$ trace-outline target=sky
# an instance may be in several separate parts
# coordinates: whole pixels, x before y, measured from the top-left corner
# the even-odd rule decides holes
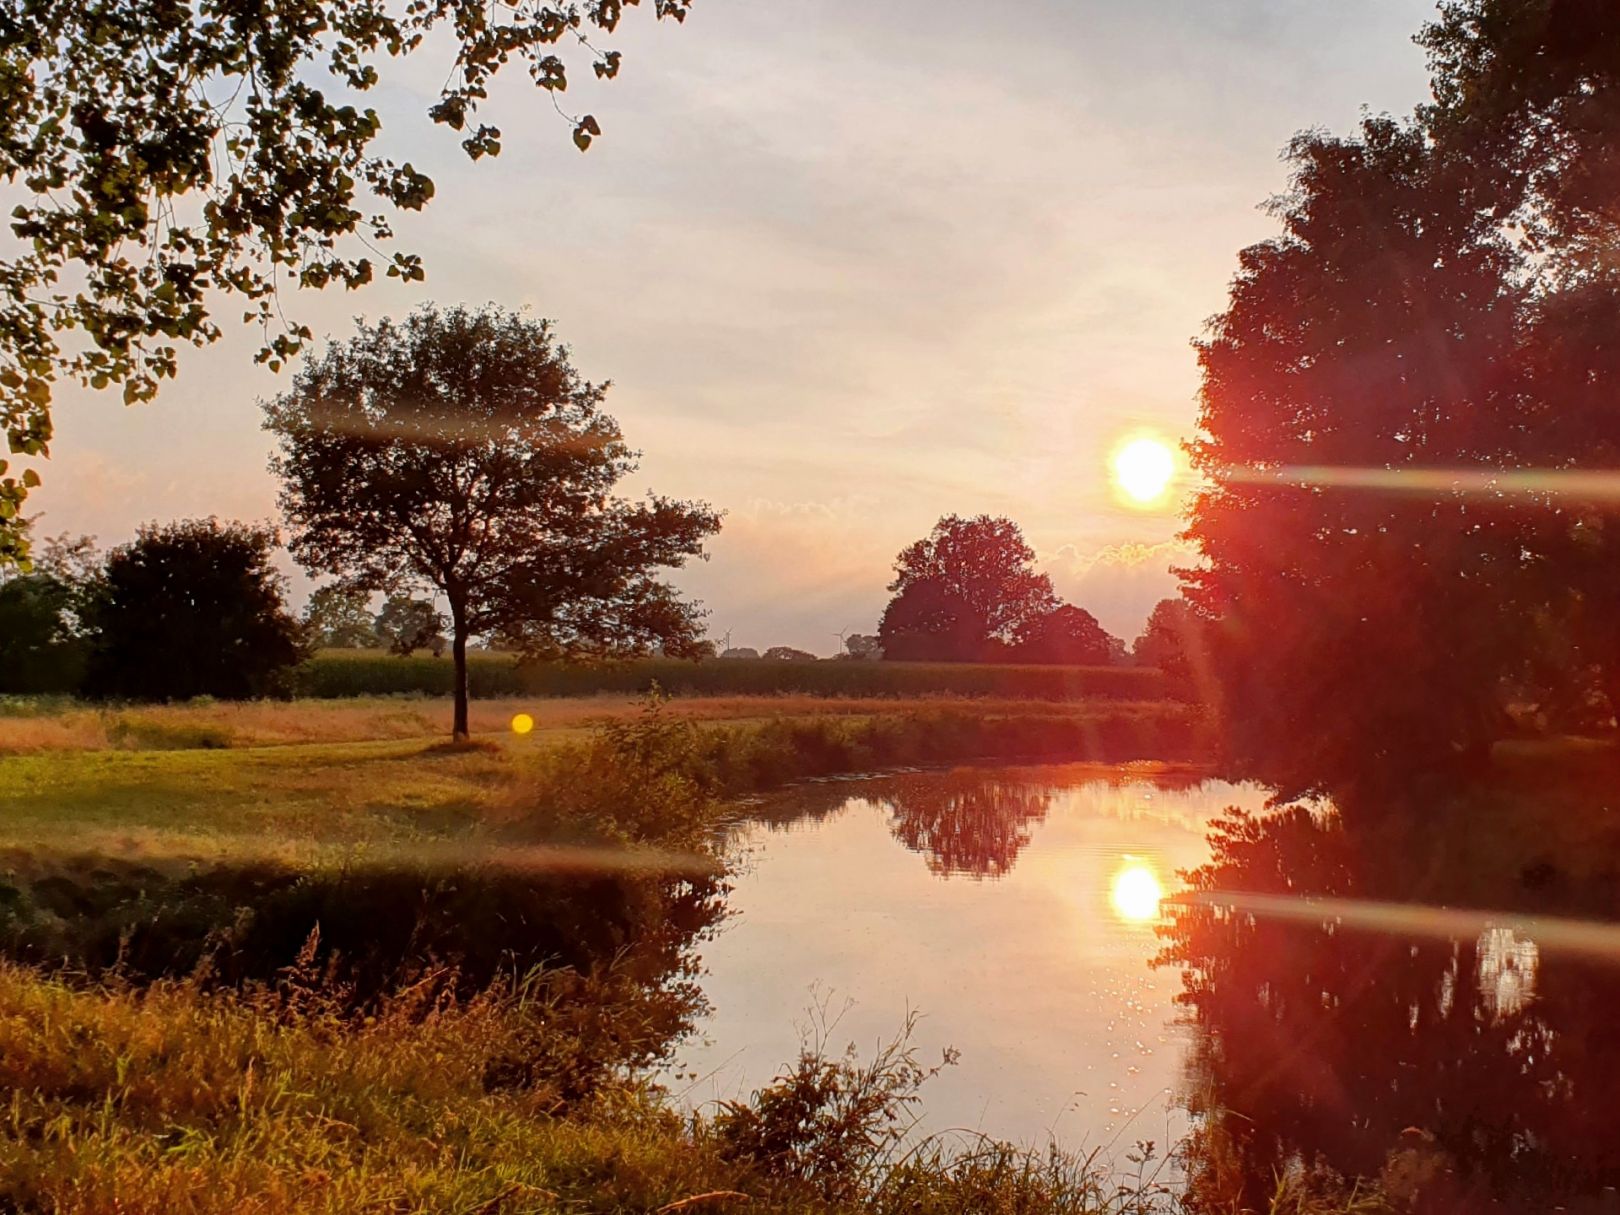
[[[394,69],[370,100],[385,118],[381,149],[430,172],[438,193],[424,213],[397,221],[397,246],[424,254],[427,282],[292,294],[286,311],[325,339],[347,337],[356,316],[400,315],[423,301],[497,303],[551,318],[587,378],[613,381],[607,404],[643,461],[620,489],[705,500],[726,513],[708,556],[673,579],[708,608],[710,634],[739,646],[787,645],[832,654],[844,632],[876,631],[896,553],[948,513],[1005,515],[1019,522],[1058,591],[1128,641],[1187,559],[1175,511],[1122,506],[1108,484],[1107,457],[1124,436],[1146,431],[1177,442],[1193,432],[1198,378],[1191,341],[1222,305],[1239,249],[1275,231],[1260,205],[1287,185],[1280,150],[1300,128],[1349,129],[1363,109],[1404,113],[1427,97],[1423,53],[1411,43],[1433,0],[801,0],[698,0],[683,27],[635,9],[604,45],[625,53],[619,79],[601,84],[577,61],[565,109],[597,116],[604,135],[582,156],[552,104],[515,68],[495,87],[484,116],[504,131],[502,155],[473,164],[424,114],[448,65],[432,46]],[[275,492],[258,404],[288,381],[252,363],[259,332],[230,327],[241,308],[224,303],[225,339],[182,356],[181,374],[151,405],[124,408],[115,393],[59,390],[53,456],[29,505],[43,534],[86,533],[119,544],[143,521],[202,515],[275,521]],[[289,564],[295,600],[312,584]]]

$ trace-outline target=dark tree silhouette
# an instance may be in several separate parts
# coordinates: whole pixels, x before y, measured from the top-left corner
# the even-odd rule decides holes
[[[455,673],[454,735],[467,736],[466,644],[474,635],[496,635],[532,655],[608,655],[642,653],[657,645],[673,655],[694,652],[700,613],[655,577],[658,571],[702,554],[702,540],[719,528],[719,516],[707,506],[658,498],[636,504],[612,496],[614,485],[635,467],[635,456],[602,406],[605,388],[581,380],[547,323],[494,308],[440,310],[428,305],[400,322],[384,320],[305,362],[289,392],[266,405],[267,426],[280,440],[272,468],[283,480],[281,503],[292,529],[291,549],[305,568],[338,575],[355,586],[401,590],[423,585],[442,593],[448,606]]]
[[[134,542],[111,551],[88,600],[86,615],[92,642],[86,689],[95,695],[148,700],[171,700],[207,695],[236,700],[285,693],[291,669],[305,657],[302,627],[287,610],[283,578],[273,566],[276,535],[267,529],[209,518],[142,527]]]
[[[1422,116],[1444,155],[1459,161],[1459,182],[1499,221],[1512,224],[1517,237],[1535,249],[1573,257],[1581,263],[1603,262],[1602,248],[1620,226],[1620,28],[1608,0],[1448,0],[1417,40],[1429,51],[1434,102]],[[1543,267],[1556,275],[1568,271],[1568,263]]]
[[[1617,1029],[1610,1011],[1620,990],[1613,968],[1594,958],[1556,953],[1511,928],[1487,926],[1454,940],[1427,932],[1406,936],[1392,907],[1411,906],[1406,923],[1422,927],[1427,904],[1543,907],[1546,895],[1526,889],[1518,855],[1505,870],[1456,853],[1455,828],[1408,834],[1394,850],[1386,838],[1297,807],[1263,817],[1232,811],[1212,827],[1212,860],[1187,876],[1200,901],[1178,906],[1163,929],[1162,963],[1179,967],[1196,1034],[1188,1087],[1201,1127],[1188,1152],[1194,1211],[1264,1208],[1281,1172],[1300,1160],[1348,1179],[1380,1179],[1386,1198],[1414,1211],[1575,1210],[1620,1180],[1620,1149],[1612,1132],[1607,1096],[1620,1081]],[[1389,930],[1380,933],[1324,913],[1320,919],[1252,913],[1230,902],[1251,893],[1292,901],[1316,897],[1375,901]],[[1570,911],[1613,913],[1613,882],[1604,878],[1582,897],[1572,894]],[[1613,872],[1613,856],[1584,858],[1594,873]],[[1422,1169],[1424,1153],[1442,1167]]]
[[[1209,636],[1228,711],[1222,714],[1232,766],[1289,793],[1348,789],[1360,781],[1398,787],[1416,774],[1470,765],[1503,727],[1502,681],[1522,663],[1530,566],[1523,548],[1525,503],[1478,500],[1445,481],[1421,494],[1357,491],[1334,482],[1301,484],[1291,470],[1304,467],[1421,472],[1432,467],[1495,470],[1520,429],[1514,407],[1495,392],[1511,360],[1519,297],[1513,282],[1514,254],[1463,194],[1448,188],[1422,131],[1387,119],[1367,119],[1356,139],[1303,135],[1293,144],[1294,190],[1276,205],[1284,235],[1243,252],[1228,306],[1198,350],[1204,376],[1195,463],[1212,481],[1194,502],[1189,531],[1206,560],[1186,577],[1198,612],[1221,623]]]
[[[363,589],[333,584],[316,588],[311,594],[304,613],[304,621],[311,643],[319,647],[338,648],[375,648],[381,643],[370,608],[371,593]]]
[[[83,656],[71,628],[74,589],[59,579],[43,572],[0,576],[0,693],[66,692],[74,690],[82,673]]]
[[[1104,629],[1092,614],[1072,604],[1063,604],[1027,622],[1020,631],[1018,642],[1010,655],[1018,661],[1039,664],[1106,665],[1115,662],[1122,651],[1122,644]]]
[[[96,388],[122,383],[125,402],[148,400],[177,369],[177,346],[215,341],[221,331],[210,312],[222,295],[240,297],[267,337],[259,358],[276,367],[311,336],[306,328],[281,321],[282,285],[360,287],[374,278],[373,253],[392,236],[388,211],[418,211],[434,196],[434,183],[414,165],[379,154],[380,118],[364,101],[399,59],[428,44],[455,62],[428,117],[455,132],[472,160],[500,152],[502,131],[477,119],[493,78],[507,64],[520,61],[537,86],[557,97],[569,82],[564,52],[576,46],[599,78],[618,75],[621,55],[589,40],[614,31],[629,0],[488,5],[461,0],[422,0],[401,6],[366,0],[177,0],[171,3],[9,5],[0,16],[6,68],[0,75],[0,179],[12,186],[18,253],[0,261],[0,424],[14,453],[43,456],[51,439],[51,385],[64,374]],[[32,469],[0,480],[0,562],[26,555],[17,511],[39,474]],[[386,262],[388,276],[424,277],[419,256],[396,251]],[[583,150],[601,130],[594,116],[571,117],[575,143]],[[651,0],[657,17],[684,20],[691,0]],[[86,341],[62,346],[59,335],[70,329]]]
[[[1015,523],[1005,518],[945,516],[927,536],[898,554],[895,578],[888,588],[894,595],[878,632],[887,659],[980,660],[1015,642],[1032,621],[1052,611],[1057,602],[1048,577],[1031,569],[1035,555]]]

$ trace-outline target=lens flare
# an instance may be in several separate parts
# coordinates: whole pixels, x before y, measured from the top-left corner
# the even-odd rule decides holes
[[[1164,896],[1163,888],[1152,868],[1144,862],[1130,860],[1114,877],[1111,889],[1110,900],[1116,914],[1123,920],[1135,923],[1143,923],[1158,920],[1160,903]]]
[[[519,712],[511,720],[510,727],[513,733],[519,735],[527,735],[534,729],[535,723],[534,719],[530,714]]]
[[[1176,456],[1171,446],[1161,439],[1151,436],[1138,436],[1123,443],[1113,454],[1111,464],[1114,483],[1122,499],[1131,505],[1144,508],[1160,505],[1165,499],[1176,472]]]

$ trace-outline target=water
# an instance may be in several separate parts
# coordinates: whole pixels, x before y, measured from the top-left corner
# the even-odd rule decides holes
[[[1164,768],[1073,766],[922,773],[816,786],[767,802],[734,841],[746,859],[729,900],[731,920],[704,952],[711,1014],[699,1026],[705,1040],[680,1052],[688,1102],[743,1096],[769,1080],[819,1025],[835,1051],[853,1041],[865,1054],[899,1029],[911,1009],[924,1015],[913,1040],[930,1056],[955,1046],[961,1060],[927,1085],[924,1130],[969,1129],[1037,1145],[1053,1134],[1070,1146],[1175,1141],[1186,1130],[1186,1114],[1176,1100],[1190,1038],[1174,999],[1181,986],[1175,969],[1154,969],[1157,887],[1174,890],[1177,871],[1206,861],[1205,825],[1227,806],[1259,807],[1263,794]]]

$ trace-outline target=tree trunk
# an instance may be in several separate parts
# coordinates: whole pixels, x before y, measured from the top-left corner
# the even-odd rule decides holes
[[[459,742],[470,739],[467,663],[467,634],[465,604],[457,596],[451,596],[450,601],[452,624],[452,655],[454,670],[454,681],[453,694],[454,699],[453,740]]]

